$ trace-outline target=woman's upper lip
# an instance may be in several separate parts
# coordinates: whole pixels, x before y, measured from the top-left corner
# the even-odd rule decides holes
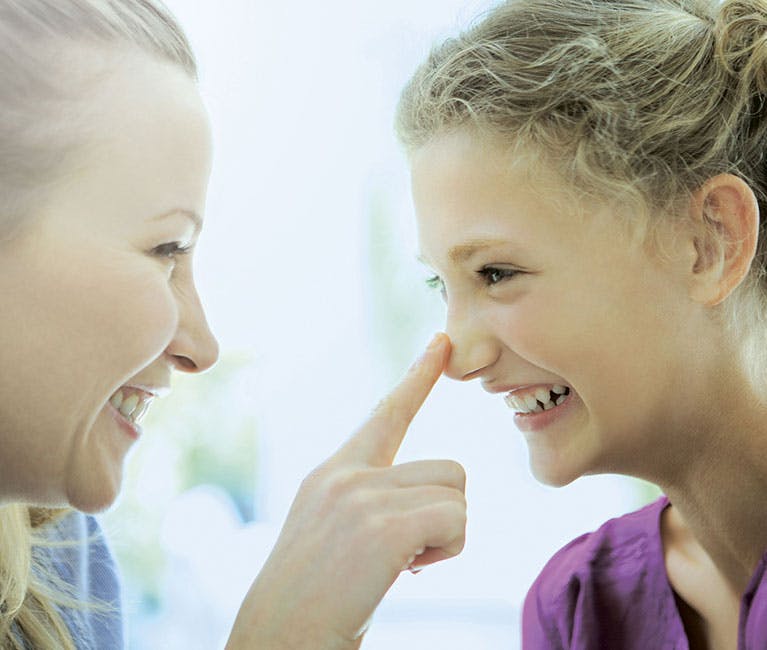
[[[123,388],[129,388],[138,390],[148,394],[154,397],[162,397],[166,395],[170,392],[170,386],[167,384],[125,384]]]

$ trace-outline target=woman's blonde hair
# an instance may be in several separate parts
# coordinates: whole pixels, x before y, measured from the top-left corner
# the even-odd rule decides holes
[[[571,185],[586,195],[621,201],[637,208],[636,232],[651,233],[662,219],[681,214],[692,193],[715,174],[732,173],[747,181],[756,194],[762,216],[767,214],[767,4],[766,0],[560,0],[512,0],[495,7],[466,32],[437,46],[403,89],[395,124],[402,143],[412,151],[439,134],[461,127],[475,128],[503,143],[535,152]],[[767,222],[761,221],[757,255],[748,278],[720,310],[724,323],[743,337],[745,358],[756,379],[765,381],[767,318]]]
[[[90,111],[88,85],[96,82],[114,60],[106,55],[130,56],[137,53],[177,66],[196,80],[197,66],[186,36],[168,10],[157,0],[0,0],[0,243],[7,241],[34,216],[36,209],[45,201],[48,188],[66,174],[68,163],[86,143]],[[74,594],[68,593],[51,566],[44,566],[36,548],[49,544],[46,532],[66,512],[11,504],[0,507],[0,649],[74,650],[81,642],[63,622],[59,607],[78,607]],[[92,65],[92,78],[75,78],[67,68],[68,53],[76,49],[87,52]]]

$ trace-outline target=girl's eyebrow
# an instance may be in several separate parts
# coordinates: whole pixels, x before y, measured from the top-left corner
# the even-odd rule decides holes
[[[492,247],[503,246],[507,246],[511,243],[505,239],[479,239],[471,241],[451,247],[448,251],[447,256],[452,263],[461,263],[466,261],[477,253]],[[431,266],[429,262],[420,254],[416,258],[426,266]]]

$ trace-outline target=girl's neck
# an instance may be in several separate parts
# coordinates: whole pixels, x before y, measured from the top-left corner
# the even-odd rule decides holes
[[[693,435],[685,436],[694,449],[689,449],[685,458],[678,458],[672,470],[656,481],[668,496],[677,513],[680,524],[706,552],[727,581],[738,594],[744,591],[758,563],[767,549],[767,509],[763,503],[767,491],[767,406],[742,382],[720,382],[717,399],[702,409]]]

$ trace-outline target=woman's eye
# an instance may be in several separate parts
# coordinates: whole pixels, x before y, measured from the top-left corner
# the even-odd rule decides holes
[[[189,245],[182,245],[181,242],[169,242],[156,247],[152,251],[153,255],[169,259],[174,259],[178,256],[185,255],[191,252],[193,246]]]
[[[507,279],[509,279],[521,272],[514,269],[505,269],[493,267],[484,267],[477,272],[483,279],[486,285],[491,286],[499,283]]]

